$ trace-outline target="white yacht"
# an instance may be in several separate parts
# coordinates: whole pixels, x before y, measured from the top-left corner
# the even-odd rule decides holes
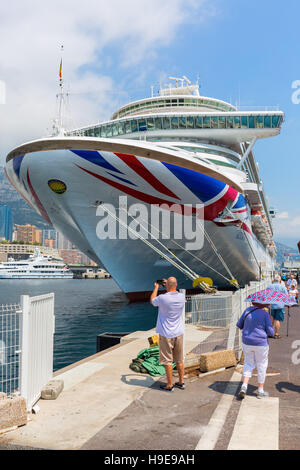
[[[73,278],[73,274],[64,263],[55,261],[50,257],[40,255],[40,250],[36,249],[34,255],[31,255],[28,260],[15,261],[14,259],[10,259],[6,262],[0,263],[0,279],[42,279],[46,278],[59,279],[69,279]]]

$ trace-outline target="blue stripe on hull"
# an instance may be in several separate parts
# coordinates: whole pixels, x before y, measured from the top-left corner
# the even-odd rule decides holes
[[[163,164],[184,184],[204,203],[214,198],[226,188],[226,184],[217,180],[217,179],[198,173],[194,171],[167,163]]]

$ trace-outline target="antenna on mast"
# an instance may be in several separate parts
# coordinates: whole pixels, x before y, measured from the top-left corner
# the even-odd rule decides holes
[[[54,121],[53,130],[55,135],[63,136],[65,135],[64,124],[64,113],[65,107],[66,95],[64,91],[64,85],[62,72],[63,58],[64,47],[62,44],[60,48],[61,52],[61,58],[59,70],[59,87],[60,91],[59,92],[56,96],[59,100],[59,104],[58,115],[57,119]]]

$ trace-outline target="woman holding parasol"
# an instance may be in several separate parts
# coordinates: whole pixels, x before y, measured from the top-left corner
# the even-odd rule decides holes
[[[245,397],[249,381],[252,376],[253,370],[256,366],[258,375],[258,391],[257,398],[261,399],[270,395],[264,389],[265,378],[268,365],[269,345],[268,337],[274,337],[274,331],[271,318],[268,309],[270,304],[282,303],[286,305],[291,305],[295,302],[290,296],[278,291],[269,288],[251,295],[246,300],[246,302],[251,302],[252,306],[246,309],[237,323],[237,327],[242,330],[242,347],[244,354],[243,383],[238,396],[242,399]]]

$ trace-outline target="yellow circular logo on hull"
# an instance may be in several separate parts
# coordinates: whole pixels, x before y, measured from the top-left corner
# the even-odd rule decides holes
[[[48,181],[48,186],[49,186],[51,190],[57,194],[63,194],[66,192],[67,188],[66,184],[63,181],[53,179]]]

